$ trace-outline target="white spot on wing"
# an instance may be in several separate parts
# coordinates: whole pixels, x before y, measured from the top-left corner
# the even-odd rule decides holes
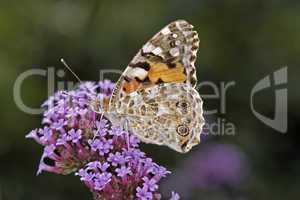
[[[161,30],[161,33],[164,35],[170,34],[171,32],[169,28],[167,27],[165,27],[165,28]]]
[[[180,53],[178,48],[176,47],[171,49],[170,49],[169,53],[174,57],[178,56],[179,54]]]
[[[129,71],[128,69],[127,76],[131,78],[137,77],[142,80],[145,78],[146,78],[148,72],[145,70],[141,68],[137,67],[135,68],[131,68]]]
[[[180,40],[176,40],[175,43],[176,46],[178,46],[182,43],[181,42]]]
[[[192,31],[183,31],[184,36],[186,37],[192,34]]]
[[[155,46],[150,43],[147,43],[147,44],[143,46],[143,52],[148,53],[152,51],[154,48],[155,50]]]
[[[178,21],[176,21],[175,24],[178,30],[182,30],[182,29]]]
[[[162,49],[160,47],[156,47],[152,52],[153,54],[158,55],[162,53]]]

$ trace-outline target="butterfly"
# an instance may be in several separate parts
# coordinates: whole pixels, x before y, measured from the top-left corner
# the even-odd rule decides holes
[[[150,39],[139,51],[129,64],[117,82],[112,95],[105,105],[93,102],[92,108],[96,112],[103,113],[113,123],[119,123],[126,124],[127,129],[138,137],[142,142],[160,145],[165,145],[176,151],[183,153],[187,152],[194,146],[200,143],[200,133],[204,124],[202,104],[202,100],[199,94],[195,88],[197,83],[195,63],[197,51],[199,46],[199,40],[197,32],[193,30],[193,26],[184,20],[178,20],[169,24]]]

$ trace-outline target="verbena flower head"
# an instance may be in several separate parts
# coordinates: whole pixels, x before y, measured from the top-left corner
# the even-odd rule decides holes
[[[250,174],[249,166],[246,155],[236,146],[231,144],[224,144],[210,143],[212,144],[205,145],[202,149],[202,151],[196,152],[192,160],[187,161],[186,165],[187,165],[186,171],[189,172],[192,168],[197,175],[196,177],[191,172],[189,175],[194,187],[209,188],[221,187],[225,186],[230,187],[235,187],[241,185],[246,178]]]
[[[61,174],[69,174],[74,172],[93,194],[95,200],[120,200],[124,199],[128,200],[132,199],[145,200],[157,200],[161,199],[158,184],[161,179],[170,173],[163,167],[157,164],[143,152],[139,149],[139,139],[135,136],[125,131],[120,127],[112,124],[100,114],[93,112],[90,108],[90,103],[92,99],[98,98],[105,100],[110,97],[113,87],[113,83],[107,80],[97,84],[90,82],[83,83],[75,90],[67,92],[57,92],[42,105],[45,110],[42,121],[43,127],[32,131],[25,137],[32,138],[44,147],[44,151],[39,165],[38,174],[45,171]],[[179,199],[178,194],[172,193],[171,199],[175,200]]]
[[[247,179],[251,174],[251,168],[250,168],[247,156],[239,147],[233,144],[219,143],[206,143],[199,149],[190,155],[183,164],[183,167],[175,171],[176,176],[173,176],[166,180],[166,181],[161,189],[164,193],[173,188],[179,192],[184,199],[194,199],[193,195],[194,191],[201,190],[211,192],[220,192],[217,194],[221,194],[225,191],[232,190],[232,191],[237,190],[242,186],[247,184]]]

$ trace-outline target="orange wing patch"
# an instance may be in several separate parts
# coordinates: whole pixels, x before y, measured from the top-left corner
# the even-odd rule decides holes
[[[124,80],[122,86],[123,91],[127,93],[130,93],[136,91],[139,87],[141,83],[136,80],[137,79],[133,79],[129,81]]]
[[[158,81],[167,82],[183,82],[186,80],[186,76],[184,72],[184,66],[180,63],[174,63],[175,66],[171,68],[166,64],[164,63],[154,63],[150,62],[150,69],[148,73],[149,80],[153,83],[157,83]]]

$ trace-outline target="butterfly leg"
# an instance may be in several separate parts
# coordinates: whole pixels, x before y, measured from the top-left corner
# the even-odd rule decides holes
[[[126,137],[127,147],[129,151],[130,149],[130,134],[129,136],[130,132],[129,134],[130,130],[129,131],[130,127],[129,129],[129,123],[127,118],[125,118],[124,125],[124,127],[123,125],[125,132],[126,130]]]

